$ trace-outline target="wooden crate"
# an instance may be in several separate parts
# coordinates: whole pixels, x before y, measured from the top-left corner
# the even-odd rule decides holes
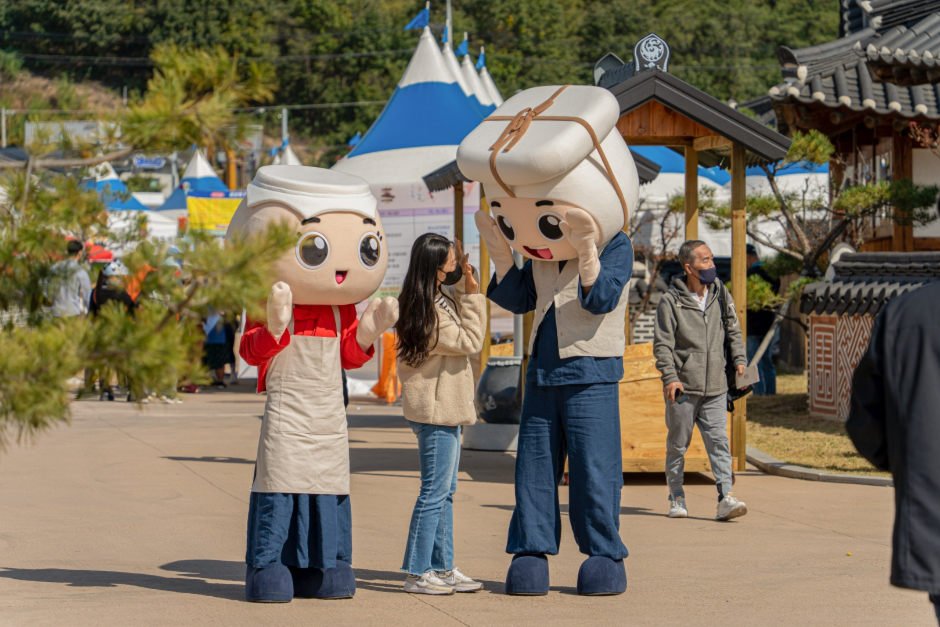
[[[652,342],[626,346],[624,357],[624,376],[620,383],[620,405],[621,439],[624,472],[664,472],[667,430],[665,424],[665,403],[659,371],[655,367]],[[710,470],[710,465],[700,433],[695,427],[692,440],[685,457],[685,472],[704,472]],[[728,427],[730,439],[731,422],[729,413]]]

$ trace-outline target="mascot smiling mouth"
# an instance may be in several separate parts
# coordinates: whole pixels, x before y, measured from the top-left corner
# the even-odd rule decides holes
[[[347,275],[348,271],[336,271],[335,275],[335,279],[337,284],[342,284],[344,281]]]
[[[553,258],[553,256],[550,249],[546,247],[547,248],[534,249],[527,246],[523,246],[524,250],[532,256],[537,258],[544,259],[548,260]]]

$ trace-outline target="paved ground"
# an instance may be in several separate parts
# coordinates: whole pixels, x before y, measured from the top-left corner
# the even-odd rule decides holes
[[[77,402],[72,426],[46,435],[32,448],[14,449],[0,457],[0,625],[227,625],[760,625],[936,625],[925,595],[888,586],[892,490],[885,488],[804,482],[749,472],[739,475],[735,492],[749,504],[750,514],[736,523],[714,523],[715,490],[704,475],[690,475],[688,499],[693,519],[673,521],[663,517],[667,504],[662,475],[631,476],[623,490],[622,535],[632,555],[627,560],[629,590],[619,597],[581,598],[573,593],[581,557],[566,527],[561,555],[551,559],[553,591],[545,598],[512,598],[502,594],[502,582],[509,559],[504,553],[505,535],[513,504],[513,456],[499,453],[465,453],[455,511],[457,565],[486,583],[486,592],[442,598],[405,595],[399,570],[411,508],[418,489],[415,439],[396,409],[353,401],[350,412],[355,561],[359,590],[354,600],[325,602],[300,599],[285,605],[254,605],[243,601],[243,553],[247,502],[263,400],[242,390],[187,396],[184,406],[151,406],[142,414],[120,403]]]

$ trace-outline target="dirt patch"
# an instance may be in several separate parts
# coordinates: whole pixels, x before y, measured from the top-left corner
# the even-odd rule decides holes
[[[778,392],[776,396],[749,396],[747,406],[747,435],[749,444],[774,457],[788,463],[835,473],[858,474],[885,476],[890,475],[876,469],[857,453],[841,422],[813,417],[809,413],[806,377],[802,375],[780,375],[777,380]]]
[[[20,109],[25,108],[74,108],[112,110],[121,105],[121,96],[94,81],[84,81],[76,83],[34,75],[27,72],[21,72],[16,79],[9,81],[0,81],[0,101],[8,108]]]

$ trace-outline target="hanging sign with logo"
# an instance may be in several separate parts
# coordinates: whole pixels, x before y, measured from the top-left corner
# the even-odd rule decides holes
[[[663,39],[653,33],[638,41],[634,49],[634,61],[636,64],[636,72],[658,69],[663,72],[667,72],[670,53],[668,45]]]
[[[133,159],[134,166],[138,169],[146,169],[155,170],[162,169],[166,162],[165,158],[157,156],[135,155]]]

